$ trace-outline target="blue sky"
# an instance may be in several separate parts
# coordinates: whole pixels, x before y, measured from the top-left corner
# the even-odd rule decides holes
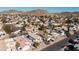
[[[70,12],[79,11],[79,7],[0,7],[0,11],[10,10],[11,9],[22,11],[29,11],[39,9],[46,10],[51,13],[64,12],[68,12],[69,11]]]

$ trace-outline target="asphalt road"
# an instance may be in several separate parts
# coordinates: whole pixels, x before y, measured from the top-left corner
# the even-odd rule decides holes
[[[66,39],[64,39],[52,45],[47,47],[47,48],[40,50],[43,51],[60,51],[68,42],[68,40],[69,38]],[[79,32],[76,33],[76,34],[70,37],[71,39],[75,39],[76,36],[75,35],[79,36]]]
[[[40,51],[58,51],[62,48],[63,48],[65,44],[67,44],[68,39],[64,39],[60,41],[46,48]]]

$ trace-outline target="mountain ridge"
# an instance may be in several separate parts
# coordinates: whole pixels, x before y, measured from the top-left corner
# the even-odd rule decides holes
[[[33,15],[39,16],[46,15],[61,15],[74,14],[78,14],[79,16],[79,11],[71,12],[66,12],[54,13],[50,13],[46,10],[39,9],[35,10],[27,11],[20,11],[11,9],[11,10],[4,11],[0,11],[0,14],[20,14]]]

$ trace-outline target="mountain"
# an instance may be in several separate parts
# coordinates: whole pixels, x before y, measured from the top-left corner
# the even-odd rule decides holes
[[[36,9],[38,10],[26,11],[19,11],[11,9],[12,10],[2,11],[1,10],[0,14],[19,14],[32,15],[39,16],[48,15],[52,15],[50,16],[56,15],[60,15],[58,16],[64,15],[68,15],[72,14],[75,15],[79,15],[79,11],[75,12],[67,12],[55,13],[50,13],[46,10]]]
[[[37,10],[27,11],[26,14],[29,15],[34,15],[38,16],[45,15],[49,14],[47,10],[43,10],[39,9]]]
[[[43,15],[47,15],[49,13],[47,12],[49,11],[45,10],[38,9],[38,10],[26,11],[27,12],[22,11],[12,10],[4,11],[0,12],[0,14],[20,14],[33,15],[39,16]]]
[[[5,11],[1,11],[0,14],[21,14],[22,12],[23,11],[19,11],[11,9],[12,10]]]
[[[79,11],[75,11],[77,12],[63,12],[59,14],[66,15],[72,15],[70,14],[75,15],[79,15]]]

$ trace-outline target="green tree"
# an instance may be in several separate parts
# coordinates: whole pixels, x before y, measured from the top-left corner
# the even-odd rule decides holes
[[[66,36],[69,37],[71,36],[69,32],[67,31],[65,31]]]
[[[15,45],[15,46],[17,50],[20,45],[19,41],[18,43],[17,41]]]
[[[42,31],[46,29],[46,28],[43,24],[41,27],[40,25],[40,28],[37,29]]]
[[[34,42],[33,46],[36,48],[38,48],[38,47],[40,44],[41,43]]]
[[[13,30],[11,25],[4,24],[3,27],[4,31],[8,34],[11,34],[12,30]]]
[[[26,25],[25,21],[21,30],[24,31],[26,30],[27,23]]]
[[[2,23],[6,23],[7,21],[6,22],[6,17],[2,17],[2,21],[1,19]]]
[[[24,31],[26,30],[24,26],[23,26],[21,30]]]

